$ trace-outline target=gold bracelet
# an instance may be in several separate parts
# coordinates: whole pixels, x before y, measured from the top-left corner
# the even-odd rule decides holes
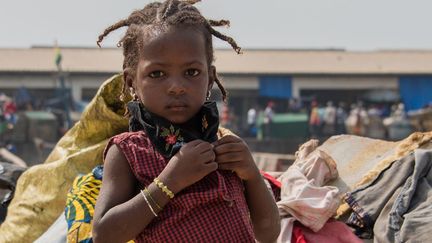
[[[159,217],[158,216],[152,207],[144,193],[143,190],[140,190],[141,193],[144,198],[144,199],[146,202],[149,208],[155,217]]]
[[[169,189],[168,189],[166,185],[164,185],[162,181],[159,180],[159,178],[155,178],[154,181],[159,188],[171,199],[174,197],[174,193]]]
[[[162,209],[158,204],[153,198],[150,193],[150,191],[146,188],[148,187],[144,187],[144,193],[146,193],[150,199],[153,203],[153,204],[157,206],[157,208],[161,211]]]

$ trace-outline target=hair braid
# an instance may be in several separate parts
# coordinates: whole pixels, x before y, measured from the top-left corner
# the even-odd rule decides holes
[[[161,20],[164,20],[168,18],[168,17],[172,15],[177,11],[178,11],[178,5],[175,4],[172,0],[168,0],[166,5],[164,9],[162,9],[163,14],[162,12]]]
[[[229,27],[230,25],[230,21],[228,20],[208,20],[209,25],[212,26],[218,27],[221,26],[225,26]]]
[[[221,92],[222,96],[222,99],[225,103],[227,100],[227,92],[223,85],[222,85],[221,81],[218,76],[219,75],[216,75],[215,80],[216,83]]]
[[[238,54],[242,54],[241,49],[237,44],[233,38],[225,35],[219,32],[214,29],[209,25],[208,27],[211,34],[220,39],[225,41],[229,43],[232,47]]]
[[[119,28],[126,26],[128,26],[128,19],[124,19],[126,20],[122,20],[113,25],[112,25],[106,29],[104,31],[101,35],[98,36],[98,38],[97,42],[96,42],[99,47],[101,47],[100,43],[103,41],[104,37],[105,37],[111,32]]]

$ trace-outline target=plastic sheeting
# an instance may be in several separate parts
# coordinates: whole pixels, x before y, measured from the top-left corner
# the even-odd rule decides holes
[[[261,96],[275,98],[291,98],[292,96],[292,81],[290,76],[261,76],[263,77],[259,77],[259,95]]]
[[[67,193],[70,188],[75,177],[81,173],[85,174],[90,172],[95,166],[102,163],[102,152],[111,136],[126,131],[128,127],[128,120],[123,117],[124,111],[124,103],[119,100],[122,84],[122,75],[115,75],[103,83],[96,95],[83,113],[81,119],[62,137],[44,163],[30,168],[19,178],[14,198],[8,208],[8,214],[6,219],[0,227],[0,242],[32,242],[45,232],[64,210],[65,206]]]
[[[422,108],[426,105],[430,104],[432,101],[432,76],[402,76],[399,80],[399,85],[400,95],[403,102],[407,111],[414,110]]]

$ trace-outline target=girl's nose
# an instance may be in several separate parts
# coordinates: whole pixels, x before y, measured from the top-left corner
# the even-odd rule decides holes
[[[180,95],[185,93],[186,92],[185,81],[181,78],[171,78],[173,79],[169,82],[168,93],[171,95]]]

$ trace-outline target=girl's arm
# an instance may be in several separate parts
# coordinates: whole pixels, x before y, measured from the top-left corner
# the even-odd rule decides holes
[[[245,181],[246,193],[245,193],[247,202],[249,207],[256,237],[259,242],[275,242],[280,232],[280,222],[279,213],[274,198],[271,194],[264,182],[262,177],[258,170],[257,171],[256,175]]]
[[[255,164],[251,154],[245,142],[240,138],[232,135],[228,135],[215,142],[216,161],[219,165],[219,169],[231,170],[236,172],[236,173],[245,183],[246,192],[245,193],[254,229],[255,237],[259,242],[275,242],[280,232],[280,220],[278,210],[274,199],[264,182],[264,181],[258,169]]]
[[[155,217],[150,209],[141,193],[137,190],[138,184],[123,153],[119,150],[117,146],[113,145],[108,150],[104,166],[104,172],[101,191],[97,200],[93,222],[93,242],[126,242],[135,238],[151,221]],[[153,183],[149,185],[148,190],[155,201],[162,207],[169,201],[169,198]],[[158,208],[152,205],[155,211],[159,212]]]
[[[138,183],[124,155],[116,145],[109,148],[105,160],[103,180],[101,190],[96,204],[93,222],[93,238],[94,242],[125,242],[134,238],[145,229],[145,228],[155,217],[141,193],[137,190]],[[217,165],[214,161],[215,155],[213,151],[213,146],[207,142],[199,140],[195,140],[182,146],[179,152],[171,158],[167,165],[158,177],[174,194],[178,193],[184,188],[198,181],[211,172],[217,169]],[[169,197],[159,188],[153,183],[147,187],[153,200],[162,208],[169,202]],[[158,214],[160,209],[152,203],[153,210]]]

